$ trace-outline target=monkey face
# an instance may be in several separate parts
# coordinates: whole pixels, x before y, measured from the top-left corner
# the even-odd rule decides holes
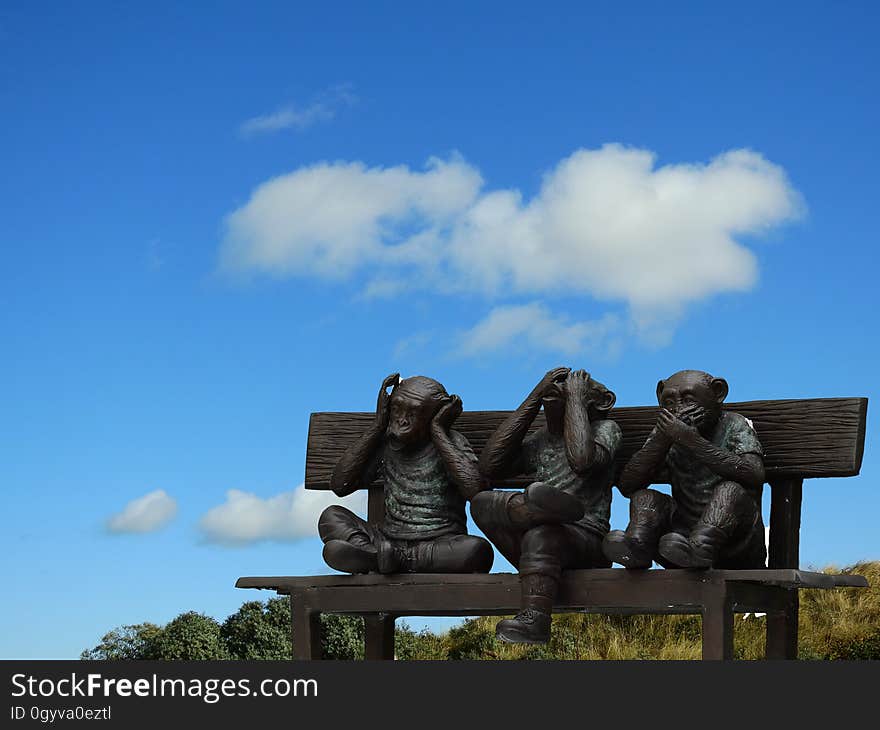
[[[657,390],[658,404],[689,425],[694,426],[705,436],[714,429],[721,413],[721,405],[728,393],[728,385],[722,378],[714,378],[706,372],[688,370],[681,371],[658,383]]]
[[[430,440],[430,428],[431,422],[439,404],[432,398],[416,398],[400,392],[392,396],[387,436],[406,447],[420,446]]]

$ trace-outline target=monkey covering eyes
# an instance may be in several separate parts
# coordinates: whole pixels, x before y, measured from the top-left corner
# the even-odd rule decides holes
[[[338,461],[331,478],[331,489],[340,497],[369,486],[380,473],[384,475],[385,517],[380,525],[371,525],[341,505],[329,506],[319,517],[319,534],[324,543],[323,559],[333,568],[348,573],[443,572],[489,572],[494,557],[491,545],[483,538],[466,534],[465,502],[486,486],[477,469],[477,460],[466,438],[449,427],[462,411],[462,400],[456,395],[450,396],[439,382],[419,375],[401,381],[397,373],[387,376],[379,391],[375,422]]]
[[[631,459],[619,478],[619,490],[630,499],[630,522],[625,531],[615,530],[606,536],[603,547],[606,557],[629,568],[649,568],[654,560],[665,567],[741,569],[763,567],[767,556],[761,512],[761,495],[764,481],[763,450],[750,421],[739,414],[721,409],[728,392],[728,382],[701,371],[684,370],[658,382],[657,395],[660,408],[656,425],[642,448]],[[646,487],[654,483],[671,483],[671,497]]]
[[[550,639],[551,613],[562,569],[611,566],[602,553],[602,540],[609,528],[614,456],[621,442],[621,431],[615,422],[604,418],[615,402],[615,394],[582,370],[573,372],[562,367],[549,371],[518,408],[498,427],[483,449],[479,462],[480,472],[489,480],[521,474],[533,475],[538,479],[523,491],[483,491],[471,499],[471,516],[502,554],[520,571],[521,611],[513,618],[498,622],[495,635],[504,642],[543,643]],[[527,436],[528,429],[543,405],[547,426]]]

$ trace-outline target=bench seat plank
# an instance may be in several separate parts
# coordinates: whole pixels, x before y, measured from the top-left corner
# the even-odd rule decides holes
[[[555,610],[623,614],[686,614],[703,613],[721,596],[728,596],[733,612],[777,612],[785,610],[787,596],[793,588],[865,587],[868,583],[862,576],[829,574],[786,569],[778,570],[705,571],[671,570],[630,571],[612,568],[564,571]],[[394,616],[446,616],[501,615],[513,613],[519,608],[520,592],[518,575],[509,573],[457,574],[333,575],[303,577],[245,577],[238,580],[237,587],[272,589],[323,613],[364,614],[381,613]]]
[[[587,583],[612,581],[625,582],[634,586],[655,583],[665,584],[675,582],[701,583],[714,582],[751,582],[787,588],[867,587],[868,583],[863,576],[847,574],[831,574],[790,569],[716,570],[695,571],[689,570],[663,570],[629,571],[623,568],[571,570],[563,572],[562,584]],[[518,575],[511,573],[468,574],[445,574],[410,573],[386,575],[375,574],[357,575],[338,574],[317,576],[240,577],[236,583],[237,588],[271,589],[281,593],[312,588],[367,586],[472,586],[476,588],[501,585],[518,587]]]

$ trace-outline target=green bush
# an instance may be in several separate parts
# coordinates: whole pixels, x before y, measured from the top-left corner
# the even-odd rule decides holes
[[[152,643],[163,628],[151,623],[143,623],[135,625],[127,625],[113,629],[102,637],[101,642],[96,646],[81,653],[80,660],[122,660],[151,659]]]
[[[322,658],[327,659],[335,659],[344,660],[363,659],[364,653],[364,623],[361,618],[348,616],[322,614],[321,619],[321,630]]]
[[[291,657],[289,598],[272,598],[265,604],[259,601],[251,601],[244,603],[236,613],[229,616],[221,626],[220,634],[231,658],[245,660],[257,659],[264,660],[283,660]]]
[[[147,650],[148,658],[163,660],[209,660],[230,658],[229,652],[221,636],[221,628],[217,621],[206,615],[191,611],[180,615],[170,622],[148,642]]]

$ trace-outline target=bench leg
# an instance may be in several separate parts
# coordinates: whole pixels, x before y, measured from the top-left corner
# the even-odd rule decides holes
[[[320,629],[320,612],[315,610],[307,604],[304,596],[292,594],[290,597],[291,605],[292,645],[293,660],[318,660],[322,658],[321,634]]]
[[[797,659],[798,653],[798,631],[799,597],[797,589],[787,591],[783,610],[767,614],[765,655],[767,659],[781,659],[790,660]]]
[[[394,660],[394,644],[395,616],[387,614],[376,614],[364,616],[365,636],[365,659],[384,660]]]
[[[729,660],[733,658],[733,612],[725,584],[712,586],[704,602],[702,621],[702,660]]]

